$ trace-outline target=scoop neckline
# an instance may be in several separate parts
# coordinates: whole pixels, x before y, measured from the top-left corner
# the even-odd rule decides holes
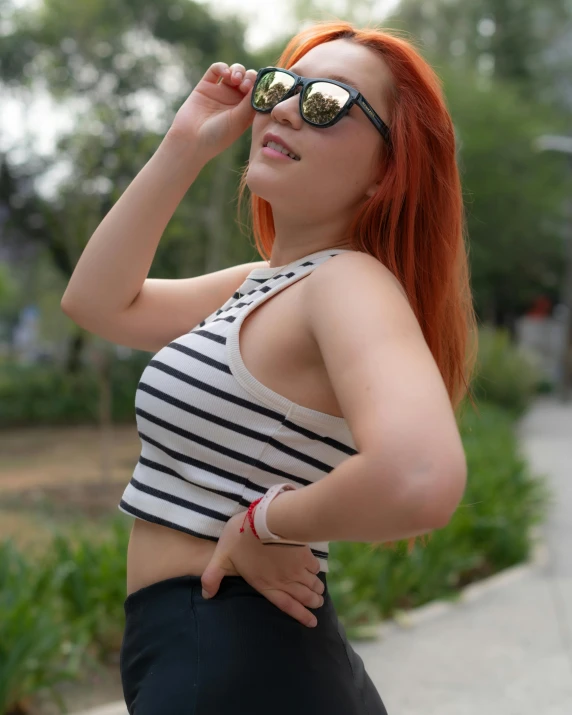
[[[292,262],[280,266],[266,267],[267,268],[261,267],[253,269],[248,275],[247,278],[254,277],[269,277],[275,274],[278,274],[281,269],[287,267],[293,268],[300,263],[304,262],[309,259],[318,257],[327,254],[346,252],[352,252],[352,249],[333,249],[324,249],[302,257]]]

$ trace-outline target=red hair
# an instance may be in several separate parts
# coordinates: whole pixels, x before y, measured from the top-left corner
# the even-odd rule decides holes
[[[388,98],[391,148],[381,148],[379,190],[360,207],[351,225],[348,239],[352,249],[372,255],[390,269],[403,286],[440,372],[455,411],[467,394],[472,401],[469,384],[476,360],[477,326],[469,280],[465,217],[460,179],[457,165],[454,126],[446,106],[439,78],[409,42],[385,30],[356,28],[347,21],[319,22],[297,34],[288,44],[275,66],[289,68],[315,46],[338,39],[347,39],[379,53],[391,73],[392,83]],[[267,261],[271,255],[275,234],[271,204],[252,193],[250,206],[253,233],[258,251]],[[246,185],[246,169],[241,178],[239,193],[239,206],[242,201]],[[416,541],[413,537],[409,542],[409,551]]]

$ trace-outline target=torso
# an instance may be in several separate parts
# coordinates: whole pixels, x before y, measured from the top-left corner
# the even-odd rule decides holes
[[[309,408],[339,417],[343,417],[325,368],[319,349],[312,335],[307,318],[307,304],[305,300],[305,283],[310,273],[276,294],[253,310],[244,320],[239,333],[240,350],[244,364],[253,376],[265,386],[296,403]],[[132,592],[157,581],[185,574],[202,575],[216,547],[216,543],[189,535],[183,532],[139,519],[135,519],[129,544],[127,562],[127,593]],[[264,351],[259,348],[260,344],[266,345]]]

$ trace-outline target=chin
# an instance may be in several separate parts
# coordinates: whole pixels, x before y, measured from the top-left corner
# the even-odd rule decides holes
[[[295,198],[292,194],[299,194],[301,185],[299,181],[294,182],[291,177],[286,177],[279,171],[280,167],[275,167],[268,163],[255,159],[249,163],[245,179],[248,187],[252,193],[269,202],[275,205],[283,203],[291,203]]]

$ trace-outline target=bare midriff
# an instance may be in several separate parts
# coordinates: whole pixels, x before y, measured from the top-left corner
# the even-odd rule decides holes
[[[216,547],[216,542],[196,537],[172,528],[138,519],[134,521],[130,538],[127,556],[127,595],[155,582],[178,576],[191,575],[201,576],[211,559]]]
[[[318,347],[311,333],[307,318],[307,303],[304,298],[304,279],[300,279],[252,310],[242,323],[239,336],[241,357],[247,369],[261,383],[292,401],[308,408],[338,417],[342,415]],[[182,575],[202,575],[216,548],[216,542],[190,535],[172,528],[136,519],[130,537],[127,564],[127,594],[158,581]],[[260,350],[260,344],[265,344],[265,350]]]

